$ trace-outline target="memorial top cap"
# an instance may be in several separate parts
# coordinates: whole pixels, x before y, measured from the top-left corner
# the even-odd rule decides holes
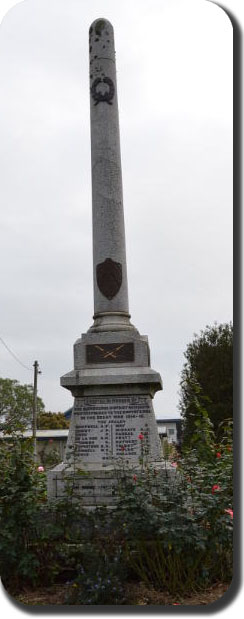
[[[107,19],[103,18],[99,18],[95,20],[94,20],[91,25],[89,31],[90,34],[92,34],[94,30],[94,32],[98,37],[102,35],[103,31],[105,28],[111,32],[113,33],[113,27],[111,23]]]
[[[95,65],[96,67],[96,71],[98,71],[101,65],[110,61],[115,62],[114,36],[113,27],[109,21],[103,18],[99,18],[94,21],[91,25],[89,31],[89,39],[90,61],[91,68],[93,69],[93,74],[95,71]],[[99,63],[99,67],[97,66]]]

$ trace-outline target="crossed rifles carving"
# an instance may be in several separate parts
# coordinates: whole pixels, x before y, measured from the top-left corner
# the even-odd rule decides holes
[[[122,344],[120,345],[112,351],[106,352],[105,349],[98,345],[96,345],[94,346],[102,352],[102,353],[106,353],[103,356],[104,360],[105,359],[109,357],[113,357],[112,358],[116,359],[117,355],[116,354],[123,346],[124,348],[124,344]]]

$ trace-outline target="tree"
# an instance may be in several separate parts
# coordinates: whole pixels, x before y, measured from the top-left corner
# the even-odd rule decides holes
[[[22,385],[16,380],[0,378],[0,430],[7,434],[11,434],[17,431],[23,431],[32,424],[33,401],[33,386],[26,384]],[[45,410],[43,402],[41,398],[37,396],[37,412],[39,413]]]
[[[182,371],[180,387],[180,402],[179,406],[183,419],[184,432],[183,439],[183,446],[189,444],[191,436],[194,431],[194,421],[199,413],[199,405],[205,409],[213,426],[216,438],[221,436],[222,422],[233,418],[233,327],[231,323],[212,326],[206,326],[205,330],[201,331],[200,336],[195,334],[193,342],[188,344],[185,354],[186,362]],[[196,401],[196,385],[198,392]]]
[[[65,419],[64,413],[58,412],[59,413],[46,412],[42,412],[38,415],[37,422],[37,428],[40,429],[65,429],[69,428],[69,421]]]

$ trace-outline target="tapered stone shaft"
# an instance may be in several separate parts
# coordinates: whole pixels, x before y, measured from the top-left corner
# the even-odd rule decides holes
[[[96,19],[89,29],[90,73],[90,105],[91,139],[92,191],[93,233],[93,264],[94,286],[94,317],[95,321],[92,330],[104,330],[132,328],[129,321],[128,295],[124,221],[120,146],[115,56],[113,28],[109,21],[102,19]]]

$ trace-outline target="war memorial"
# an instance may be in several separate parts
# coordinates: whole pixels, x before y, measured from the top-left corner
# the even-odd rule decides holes
[[[140,334],[130,321],[128,294],[124,216],[123,205],[118,103],[117,94],[114,37],[112,25],[106,19],[96,19],[89,29],[90,77],[91,168],[92,172],[93,252],[94,323],[74,344],[74,369],[61,377],[61,385],[70,391],[75,399],[64,461],[48,473],[48,499],[59,499],[64,495],[67,480],[73,476],[75,491],[85,506],[113,505],[116,483],[115,468],[122,457],[134,471],[139,465],[142,445],[148,461],[160,467],[161,449],[152,401],[156,391],[163,389],[160,375],[150,367],[150,352],[147,336]]]

